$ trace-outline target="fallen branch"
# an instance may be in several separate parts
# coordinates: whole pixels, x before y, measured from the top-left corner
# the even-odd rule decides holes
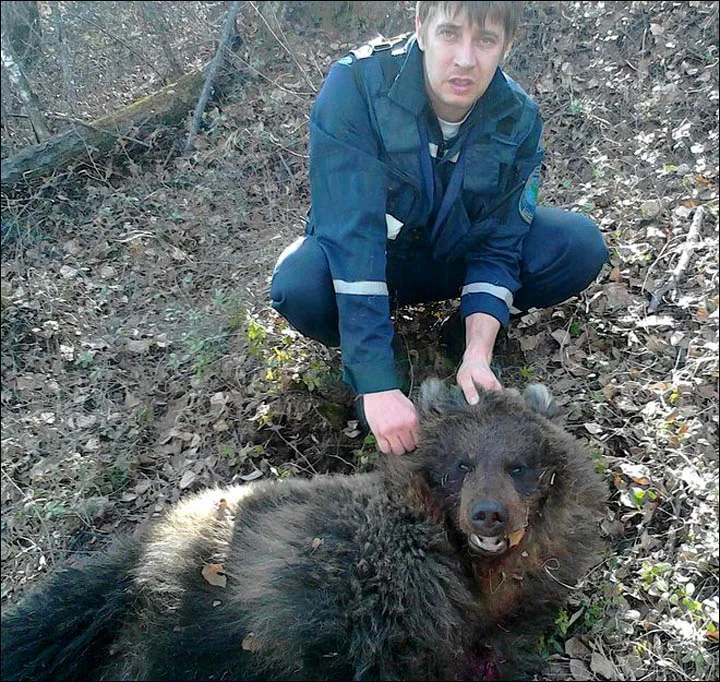
[[[236,0],[228,10],[221,36],[215,55],[208,69],[207,74],[200,97],[196,105],[189,133],[185,145],[183,154],[187,154],[193,147],[194,140],[198,132],[204,111],[207,105],[214,82],[224,61],[225,53],[234,32],[235,20],[241,3]]]
[[[71,121],[72,129],[49,138],[42,143],[25,148],[13,156],[3,159],[1,163],[0,180],[3,191],[8,191],[20,181],[31,181],[48,175],[72,163],[110,151],[120,141],[136,141],[143,145],[143,138],[147,138],[160,126],[173,126],[181,122],[192,107],[202,86],[205,75],[205,69],[181,77],[178,81],[149,96],[144,97],[117,111],[89,123]]]
[[[655,312],[661,304],[663,296],[670,291],[676,289],[688,266],[691,255],[697,244],[704,215],[704,210],[703,206],[697,206],[686,240],[683,246],[680,258],[677,265],[668,280],[654,291],[651,296],[651,300],[648,306],[648,312]]]

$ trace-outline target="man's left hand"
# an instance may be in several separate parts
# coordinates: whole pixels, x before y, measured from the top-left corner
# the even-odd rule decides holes
[[[502,386],[494,374],[486,360],[482,359],[468,358],[467,353],[457,373],[457,383],[462,390],[468,403],[472,405],[476,404],[479,400],[478,388],[484,388],[490,390],[501,390]]]
[[[502,387],[490,367],[493,348],[500,324],[494,317],[483,313],[474,313],[465,318],[466,336],[466,348],[463,356],[463,360],[456,377],[457,383],[462,390],[468,403],[473,405],[479,401],[478,387],[490,390],[501,390]]]

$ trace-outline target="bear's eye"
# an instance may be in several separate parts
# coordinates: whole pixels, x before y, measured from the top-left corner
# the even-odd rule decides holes
[[[472,469],[472,465],[468,462],[463,461],[458,463],[457,467],[461,472],[466,473],[470,472]]]
[[[516,465],[510,469],[510,474],[512,478],[519,478],[524,474],[527,469],[524,465]]]

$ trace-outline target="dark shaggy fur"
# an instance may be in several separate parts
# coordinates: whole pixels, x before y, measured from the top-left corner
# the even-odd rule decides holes
[[[568,591],[596,559],[597,523],[604,493],[589,458],[576,441],[536,411],[550,410],[549,393],[542,387],[530,388],[524,400],[512,391],[484,393],[478,406],[467,406],[459,395],[432,381],[422,388],[422,447],[410,456],[384,458],[380,471],[370,474],[257,483],[203,492],[178,505],[144,537],[127,542],[88,566],[62,572],[21,601],[2,621],[2,678],[34,679],[391,680],[453,680],[495,678],[518,679],[531,668],[528,643],[547,625]],[[221,563],[228,582],[225,587],[212,586],[201,575],[204,565]]]

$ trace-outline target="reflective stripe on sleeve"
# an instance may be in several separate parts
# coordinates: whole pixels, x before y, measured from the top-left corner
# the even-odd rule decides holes
[[[335,279],[333,283],[336,294],[358,295],[367,296],[367,295],[388,296],[389,294],[387,284],[381,281],[366,281],[348,282],[343,280]]]
[[[477,293],[487,293],[504,301],[509,307],[512,305],[514,298],[510,290],[506,288],[488,283],[479,282],[465,285],[462,290],[461,295]]]

